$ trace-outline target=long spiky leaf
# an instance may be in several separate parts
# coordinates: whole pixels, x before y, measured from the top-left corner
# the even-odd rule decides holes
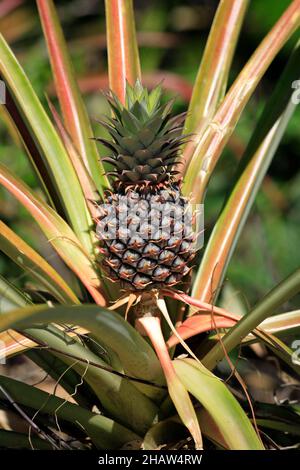
[[[185,126],[186,133],[195,132],[199,135],[205,125],[213,115],[216,110],[226,91],[227,82],[230,68],[236,44],[249,1],[247,0],[221,0],[218,7],[207,41],[195,82],[191,99],[189,105]],[[187,146],[185,153],[185,157],[187,161]]]
[[[0,222],[0,250],[4,251],[6,254],[18,264],[34,278],[61,303],[71,303],[78,304],[79,300],[66,283],[51,265],[50,265],[32,248],[23,240],[1,221]]]
[[[106,17],[107,39],[109,78],[110,88],[117,96],[122,103],[125,103],[125,99],[126,81],[133,85],[141,76],[137,42],[136,35],[132,0],[105,0]]]
[[[89,257],[84,248],[72,230],[68,225],[54,210],[32,193],[28,187],[11,174],[7,168],[0,164],[0,183],[17,198],[32,215],[50,242],[63,260],[78,277],[90,292],[96,302],[101,305],[105,305],[106,301],[101,291],[101,283],[97,272],[94,267],[93,262]]]
[[[30,132],[40,149],[42,157],[64,208],[66,215],[78,237],[89,252],[93,253],[93,244],[90,235],[90,227],[92,223],[78,178],[66,151],[49,118],[42,106],[22,68],[11,50],[2,35],[0,35],[0,73],[16,103],[21,111]]]
[[[228,92],[208,126],[204,133],[200,134],[194,153],[185,175],[184,193],[193,197],[195,203],[202,202],[208,182],[209,182],[212,172],[226,144],[234,129],[241,114],[260,80],[276,55],[289,38],[300,27],[300,0],[293,0],[290,5],[261,43],[240,73]]]
[[[48,48],[57,93],[64,118],[64,122],[76,148],[93,178],[100,193],[103,194],[103,189],[109,187],[109,183],[104,173],[104,169],[99,161],[96,145],[91,139],[93,133],[86,109],[76,81],[75,75],[62,30],[54,4],[52,0],[37,0],[37,4],[44,33]]]

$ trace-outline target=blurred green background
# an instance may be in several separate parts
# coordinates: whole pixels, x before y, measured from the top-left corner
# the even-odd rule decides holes
[[[272,164],[243,232],[228,271],[226,282],[247,306],[251,305],[276,283],[300,265],[299,233],[300,221],[300,174],[299,170],[300,120],[300,107],[298,107]],[[145,83],[152,86],[163,80],[167,93],[177,97],[175,112],[182,112],[186,108],[218,0],[134,0],[142,66]],[[104,2],[100,0],[81,0],[67,1],[55,0],[81,89],[90,115],[95,118],[107,110],[101,91],[107,87],[107,60],[106,56]],[[45,95],[49,95],[55,103],[50,67],[35,2],[18,0],[1,0],[0,5],[0,30],[17,55],[43,104],[47,107]],[[274,87],[295,42],[295,35],[287,44],[271,66],[246,109],[235,132],[221,158],[209,187],[205,204],[205,240],[207,241],[230,185],[235,168],[269,94]],[[236,52],[230,76],[230,84],[257,46],[290,2],[289,0],[251,0]],[[0,217],[46,257],[51,256],[48,247],[37,228],[25,211],[7,192],[0,190]],[[7,127],[4,117],[0,109],[0,159],[30,186],[40,191],[38,181],[23,149],[17,145]],[[1,254],[0,263],[0,273],[10,279],[17,279],[20,287],[29,282],[12,263]],[[294,299],[287,307],[292,309],[298,300]],[[100,134],[101,130],[96,125],[94,133]]]

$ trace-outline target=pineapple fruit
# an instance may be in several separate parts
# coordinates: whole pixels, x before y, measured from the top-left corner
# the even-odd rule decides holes
[[[105,205],[100,206],[97,233],[100,240],[103,265],[108,276],[113,281],[120,281],[124,288],[131,291],[138,291],[168,288],[178,284],[189,271],[188,265],[194,256],[195,235],[192,228],[192,220],[187,199],[182,196],[180,190],[181,182],[177,168],[180,163],[180,148],[186,137],[182,135],[183,124],[185,113],[175,117],[170,116],[172,102],[161,105],[161,88],[157,87],[150,94],[138,80],[134,86],[127,85],[125,105],[111,92],[106,95],[114,117],[100,122],[110,134],[111,140],[96,138],[110,150],[111,156],[102,159],[112,165],[113,171],[106,173],[113,178],[113,190],[106,193]]]

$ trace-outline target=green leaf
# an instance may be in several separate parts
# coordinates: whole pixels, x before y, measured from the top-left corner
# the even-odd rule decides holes
[[[192,296],[204,301],[211,301],[211,292],[214,292],[215,299],[223,282],[227,267],[233,254],[236,245],[256,196],[271,162],[278,147],[291,117],[297,106],[291,98],[294,90],[290,85],[299,77],[300,47],[300,42],[292,55],[271,96],[266,105],[244,154],[237,172],[236,182],[228,199],[215,225],[204,253],[193,287]]]
[[[31,450],[35,449],[42,450],[53,450],[53,449],[50,443],[36,436],[31,436],[30,440],[28,434],[21,433],[0,429],[0,448],[16,449],[20,450],[21,449],[27,449]]]
[[[95,354],[74,337],[70,336],[67,332],[47,323],[40,323],[42,312],[37,313],[42,306],[22,309],[0,316],[0,325],[9,324],[9,319],[15,314],[20,317],[24,316],[22,324],[18,323],[13,324],[28,338],[34,341],[44,349],[49,348],[52,353],[78,373],[92,389],[99,400],[103,408],[108,414],[137,432],[144,434],[157,415],[157,407],[151,400],[135,387],[135,382],[117,374],[113,370],[105,361]],[[30,312],[34,312],[33,318],[29,318]],[[57,323],[65,320],[61,316]]]
[[[35,172],[38,177],[42,189],[51,207],[55,208],[61,216],[65,217],[65,209],[63,206],[61,199],[54,182],[48,169],[47,163],[43,157],[41,149],[35,139],[31,134],[30,128],[27,125],[26,119],[16,105],[13,96],[7,86],[6,89],[6,102],[0,108],[0,113],[2,116],[7,129],[11,136],[15,145],[22,150],[25,149]]]
[[[99,215],[97,208],[95,205],[99,200],[99,194],[95,185],[95,183],[88,171],[70,136],[67,131],[58,113],[52,103],[48,99],[48,104],[56,125],[57,129],[66,149],[74,167],[82,188],[87,205],[91,214],[94,219]]]
[[[192,196],[195,203],[202,202],[209,181],[216,164],[224,148],[236,126],[241,114],[259,82],[274,58],[295,30],[296,31],[300,24],[300,0],[294,0],[261,43],[240,73],[223,100],[217,111],[208,125],[206,130],[203,135],[200,134],[197,145],[185,176],[185,183],[183,189],[185,195]]]
[[[144,316],[138,319],[139,324],[141,325],[147,333],[154,347],[159,359],[166,378],[169,394],[172,400],[180,418],[191,434],[194,440],[196,449],[203,449],[202,437],[197,417],[193,405],[186,388],[177,375],[174,369],[173,364],[170,358],[161,329],[160,319],[158,317],[150,316]]]
[[[300,329],[300,310],[294,310],[296,311],[287,312],[272,316],[266,319],[262,324],[261,327],[270,333],[278,335],[280,333],[287,337],[290,334],[297,334],[297,329]]]
[[[180,421],[179,419],[171,418],[155,424],[156,425],[152,426],[146,434],[143,441],[143,449],[148,450],[156,450],[161,449],[162,446],[173,443],[178,442],[185,438],[187,434],[186,429]]]
[[[90,411],[77,405],[42,391],[34,387],[4,376],[0,376],[0,383],[18,404],[37,410],[43,415],[57,416],[58,421],[61,420],[73,423],[77,426],[80,431],[84,432],[90,437],[97,448],[102,449],[111,449],[118,448],[127,442],[139,438],[136,434],[111,419]],[[0,396],[2,395],[0,389]]]
[[[17,308],[18,307],[23,307],[31,303],[30,298],[20,290],[18,289],[6,279],[0,276],[0,314]]]
[[[193,91],[188,110],[185,125],[185,133],[197,132],[198,136],[215,112],[226,91],[228,76],[234,52],[249,1],[247,0],[221,0],[214,18],[194,85]],[[186,149],[184,150],[185,159],[187,158]]]
[[[184,440],[187,438],[187,433],[185,428],[181,422],[179,416],[173,416],[156,424],[149,429],[149,430],[145,436],[143,442],[143,448],[146,450],[151,450],[160,449],[167,444],[172,445]],[[218,427],[209,414],[205,409],[201,409],[196,412],[198,419],[201,424],[201,429],[204,436],[215,443],[219,448],[224,449],[228,448],[222,436]]]
[[[56,388],[56,384],[59,384],[70,396],[77,403],[84,408],[91,409],[93,405],[97,400],[95,395],[87,384],[87,383],[81,380],[81,376],[71,367],[66,364],[61,360],[46,349],[34,347],[26,352],[25,355],[50,377],[54,380],[55,386],[53,386],[53,393],[55,393]],[[93,398],[93,402],[91,402],[91,395]]]
[[[136,377],[160,384],[164,382],[160,365],[158,360],[152,348],[135,329],[118,314],[112,311],[93,305],[69,306],[71,307],[64,306],[49,308],[42,305],[29,307],[11,312],[9,314],[0,316],[0,329],[5,330],[9,328],[22,328],[35,323],[62,323],[81,326],[92,332],[94,338],[102,345],[106,345],[117,353],[126,371]]]
[[[207,368],[213,369],[216,365],[224,356],[224,351],[230,352],[234,347],[240,344],[241,340],[254,330],[257,326],[274,313],[274,310],[295,295],[300,291],[300,269],[298,269],[287,278],[275,287],[264,297],[262,301],[257,304],[254,309],[244,316],[241,319],[222,339],[222,344],[218,343],[207,354],[202,361]]]
[[[234,319],[218,316],[214,313],[208,314],[196,314],[187,318],[176,330],[183,340],[187,339],[204,332],[219,329],[228,329],[235,325],[239,318],[238,316]],[[259,326],[259,331],[262,331],[268,335],[272,334],[281,335],[286,337],[291,334],[295,335],[300,328],[300,310],[293,311],[275,315],[264,320]],[[172,348],[180,342],[177,336],[171,335],[167,342],[168,347]],[[250,335],[242,342],[253,341],[254,337]],[[218,339],[218,334],[215,338]]]
[[[76,304],[80,303],[76,296],[57,272],[33,249],[23,240],[1,221],[0,222],[0,249],[17,264],[34,278],[42,286],[50,293],[61,303],[71,303]]]
[[[89,252],[93,254],[93,246],[90,234],[90,228],[92,224],[92,220],[89,214],[77,176],[71,162],[65,149],[46,113],[36,95],[29,81],[20,65],[2,35],[0,35],[0,73],[16,104],[22,113],[27,126],[32,136],[38,144],[46,166],[50,174],[70,222],[76,234]]]
[[[199,363],[192,359],[177,359],[173,361],[176,372],[185,386],[200,402],[212,417],[229,448],[233,450],[261,450],[264,448],[253,427],[249,419],[235,398],[229,391],[224,383],[203,366]]]
[[[112,415],[129,425],[138,432],[145,432],[157,414],[157,407],[135,387],[135,383],[93,365],[98,363],[107,369],[107,364],[93,353],[65,333],[50,325],[46,327],[45,323],[55,322],[76,325],[86,325],[89,330],[93,332],[93,338],[105,349],[106,344],[117,353],[127,372],[131,375],[160,384],[163,380],[160,365],[152,349],[130,324],[126,322],[117,314],[93,305],[91,306],[84,306],[83,310],[54,308],[48,308],[44,306],[38,306],[22,309],[0,316],[0,328],[4,330],[11,328],[21,329],[30,338],[49,346],[62,353],[57,356],[68,364],[73,366],[77,372],[84,375],[85,379],[94,391],[105,408]],[[83,363],[69,357],[83,357]],[[32,328],[33,324],[42,326]],[[153,387],[156,392],[158,387]]]
[[[295,424],[287,423],[280,421],[263,419],[259,419],[258,418],[257,423],[260,427],[272,430],[276,430],[280,432],[282,435],[282,433],[287,434],[291,434],[296,436],[300,436],[300,431],[299,424]]]

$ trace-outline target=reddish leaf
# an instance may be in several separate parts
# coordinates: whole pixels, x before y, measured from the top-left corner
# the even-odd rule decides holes
[[[183,322],[183,324],[176,328],[177,331],[183,340],[187,339],[198,334],[221,328],[229,328],[235,325],[236,321],[226,318],[215,316],[210,315],[212,314],[204,314],[202,315],[194,315]],[[170,348],[178,344],[180,340],[173,334],[167,342],[167,346]]]
[[[133,85],[141,75],[136,36],[132,0],[105,0],[106,15],[107,37],[108,62],[109,72],[109,79],[110,87],[123,103],[125,99],[126,80]]]

